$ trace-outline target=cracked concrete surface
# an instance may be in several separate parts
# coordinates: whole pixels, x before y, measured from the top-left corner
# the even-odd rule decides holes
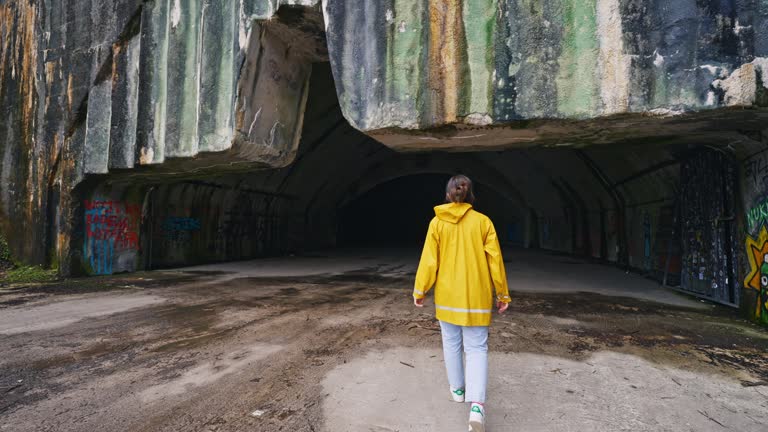
[[[724,429],[744,431],[761,430],[768,425],[768,413],[765,408],[767,392],[745,387],[735,381],[650,362],[634,355],[600,350],[581,361],[530,353],[491,353],[490,360],[489,399],[486,405],[486,426],[489,431],[648,431],[716,431]],[[393,348],[385,351],[374,351],[331,372],[324,382],[324,389],[329,395],[324,404],[327,431],[464,431],[469,408],[450,401],[441,350]],[[401,361],[414,367],[403,366]]]

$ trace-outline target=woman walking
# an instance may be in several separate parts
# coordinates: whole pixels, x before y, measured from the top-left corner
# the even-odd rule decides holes
[[[441,327],[444,355],[451,395],[454,402],[470,402],[469,432],[484,432],[485,403],[487,379],[487,341],[492,309],[495,302],[500,314],[506,310],[510,301],[503,259],[498,239],[493,224],[487,216],[473,210],[474,195],[471,180],[463,175],[451,177],[446,187],[446,204],[435,207],[436,216],[431,220],[417,273],[413,295],[416,307],[423,307],[426,294],[434,284],[436,315]],[[462,347],[466,357],[466,375],[462,357]],[[494,301],[493,286],[496,292]]]

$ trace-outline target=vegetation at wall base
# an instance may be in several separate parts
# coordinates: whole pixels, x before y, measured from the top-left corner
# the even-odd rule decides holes
[[[0,235],[0,274],[14,267],[13,261],[9,246],[4,236]]]
[[[41,266],[20,266],[5,271],[0,276],[0,284],[12,284],[35,283],[51,282],[58,278],[58,274],[56,269],[46,269]]]

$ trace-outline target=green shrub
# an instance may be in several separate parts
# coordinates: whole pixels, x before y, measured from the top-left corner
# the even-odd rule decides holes
[[[8,283],[36,283],[53,281],[57,279],[57,271],[54,269],[46,269],[40,266],[22,266],[9,270],[1,277],[3,282]]]
[[[0,235],[0,262],[13,263],[12,257],[9,246],[4,236]]]

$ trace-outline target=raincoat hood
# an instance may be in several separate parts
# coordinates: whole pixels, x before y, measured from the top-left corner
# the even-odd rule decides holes
[[[472,205],[467,203],[450,203],[434,207],[436,217],[441,220],[449,223],[456,224],[463,218],[468,211],[472,209]]]

